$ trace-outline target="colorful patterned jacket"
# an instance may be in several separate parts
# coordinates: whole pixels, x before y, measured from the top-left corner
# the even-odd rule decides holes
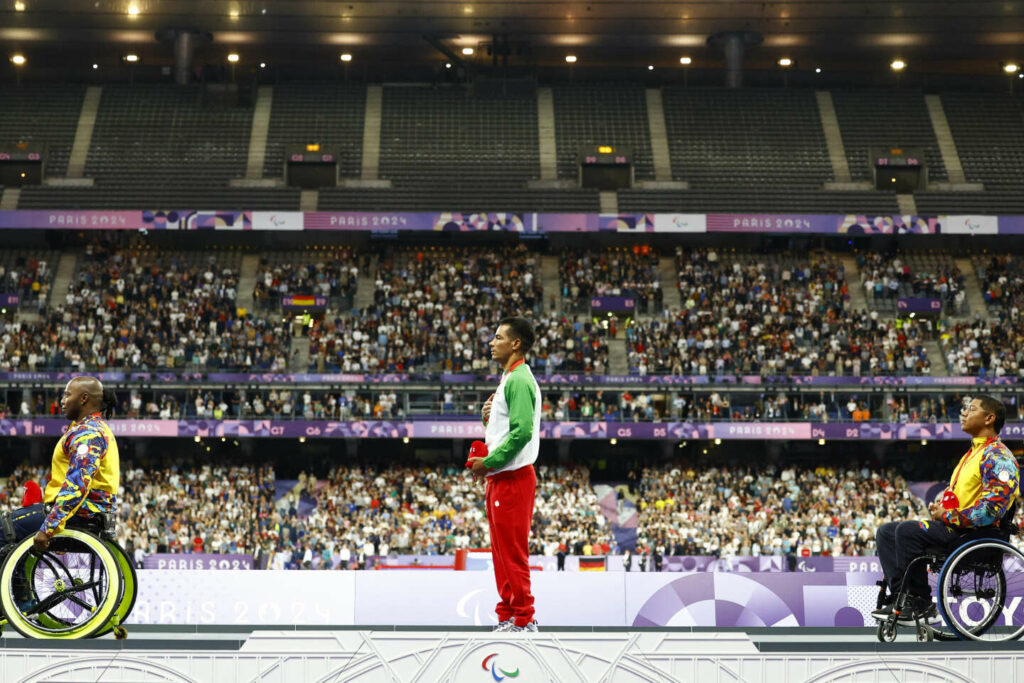
[[[941,521],[950,526],[961,528],[975,528],[995,525],[999,522],[1019,495],[1019,466],[1013,454],[999,439],[974,439],[971,448],[961,460],[950,481],[950,488],[957,496],[959,503],[957,509],[947,510],[943,513]]]
[[[51,536],[61,532],[69,519],[76,515],[90,517],[98,513],[113,513],[116,508],[116,497],[119,485],[119,453],[113,433],[97,412],[73,423],[54,449],[51,468],[51,476],[44,493],[44,503],[53,505],[40,529]]]

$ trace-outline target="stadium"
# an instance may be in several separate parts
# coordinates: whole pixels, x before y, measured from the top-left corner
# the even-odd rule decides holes
[[[965,681],[1024,681],[1024,560],[1017,462],[1024,426],[1024,16],[1013,3],[894,2],[396,1],[0,0],[0,534],[0,678],[4,681]],[[954,539],[911,546],[898,535],[916,526]]]

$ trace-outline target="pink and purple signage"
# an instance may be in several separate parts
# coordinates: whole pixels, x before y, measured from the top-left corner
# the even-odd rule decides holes
[[[28,210],[0,211],[0,229],[154,230],[273,230],[436,231],[440,232],[495,231],[530,233],[577,232],[653,233],[660,232],[689,233],[722,232],[842,234],[856,235],[893,234],[933,235],[938,234],[1024,234],[1024,216],[978,216],[962,215],[916,216],[853,214],[641,214],[490,212],[330,212],[203,210],[189,209],[149,210]]]
[[[541,422],[540,437],[544,439],[578,438],[585,439],[701,440],[718,438],[732,440],[818,440],[912,440],[927,439],[946,440],[967,439],[956,423],[908,423],[716,422],[712,423],[674,422],[594,422]],[[483,438],[485,428],[478,419],[457,420],[431,419],[411,421],[397,421],[225,420],[186,419],[182,420],[118,419],[107,422],[116,436],[230,438],[407,438],[474,439]],[[11,436],[60,437],[67,428],[67,420],[49,418],[27,419],[0,419],[0,435]],[[1024,423],[1007,423],[1001,433],[1002,438],[1024,439]]]

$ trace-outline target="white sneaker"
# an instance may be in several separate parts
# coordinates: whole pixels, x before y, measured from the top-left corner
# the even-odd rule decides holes
[[[511,632],[530,632],[535,633],[539,631],[539,627],[535,619],[524,626],[515,626],[513,621],[513,625],[511,629],[508,630]]]
[[[500,622],[493,627],[492,632],[507,632],[511,631],[515,628],[514,624],[514,620],[511,618]]]

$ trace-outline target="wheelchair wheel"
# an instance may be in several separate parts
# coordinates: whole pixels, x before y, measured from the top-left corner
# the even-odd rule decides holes
[[[1024,620],[1019,616],[1004,617],[1003,608],[1009,599],[1024,596],[1024,554],[1008,543],[993,539],[984,539],[965,544],[952,553],[943,566],[939,576],[938,605],[945,623],[962,639],[985,641],[1006,641],[1018,639],[1024,632]]]
[[[92,637],[106,627],[116,609],[124,588],[117,560],[104,541],[87,532],[67,529],[52,539],[46,553],[32,551],[33,536],[22,540],[6,558],[0,571],[0,604],[8,621],[21,635],[31,638],[56,639],[75,639]]]
[[[136,570],[134,564],[119,544],[111,540],[103,540],[105,544],[115,557],[122,580],[122,589],[115,615],[102,630],[95,634],[96,638],[113,631],[120,640],[127,635],[122,626],[133,609],[137,595],[137,588],[138,584]]]

